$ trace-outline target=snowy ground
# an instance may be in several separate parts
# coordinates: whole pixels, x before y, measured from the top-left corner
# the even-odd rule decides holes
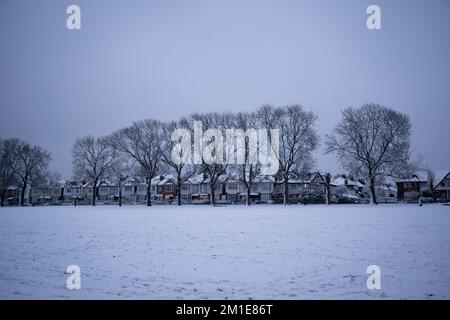
[[[33,298],[110,299],[123,298],[146,299],[410,299],[450,299],[450,207],[435,205],[382,205],[374,207],[368,205],[298,206],[259,205],[248,208],[244,206],[217,207],[201,206],[156,206],[149,208],[142,206],[60,207],[0,208],[0,298],[13,299]],[[81,267],[81,290],[67,290],[65,269],[73,263]],[[381,267],[381,290],[368,290],[366,268],[375,264]]]

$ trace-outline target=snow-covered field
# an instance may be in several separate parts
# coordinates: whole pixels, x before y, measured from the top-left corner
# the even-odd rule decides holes
[[[114,299],[118,298],[151,299],[409,299],[450,299],[450,207],[435,205],[381,205],[376,207],[367,205],[301,206],[256,205],[249,208],[244,206],[215,207],[203,206],[156,206],[149,208],[142,206],[53,207],[11,208],[0,208],[0,298],[7,299],[67,299]],[[66,289],[66,267],[75,264],[81,267],[81,290]],[[379,265],[381,269],[381,290],[368,290],[366,268],[370,265]]]

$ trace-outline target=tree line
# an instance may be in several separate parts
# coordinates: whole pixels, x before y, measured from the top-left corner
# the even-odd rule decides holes
[[[284,184],[283,203],[288,204],[288,181],[294,174],[309,171],[314,165],[313,155],[319,145],[319,137],[315,128],[317,116],[314,112],[306,110],[300,105],[278,106],[264,105],[252,112],[224,112],[192,113],[176,121],[166,122],[150,119],[134,122],[129,126],[115,131],[108,136],[94,137],[90,135],[76,139],[72,148],[73,175],[76,179],[92,181],[92,205],[95,205],[97,184],[104,179],[113,179],[119,187],[119,205],[121,205],[121,185],[130,177],[141,177],[147,184],[147,206],[152,206],[151,180],[162,172],[173,174],[176,178],[177,204],[181,205],[181,185],[194,175],[203,172],[209,185],[211,204],[215,205],[215,191],[221,174],[232,173],[247,189],[247,204],[250,205],[250,192],[256,176],[261,173],[261,164],[254,164],[249,131],[263,127],[268,131],[268,142],[279,141],[279,150],[265,150],[273,155],[278,163],[278,171],[275,175],[276,182]],[[368,182],[372,203],[377,204],[375,188],[377,182],[385,176],[406,177],[416,168],[411,162],[410,140],[411,124],[408,116],[385,106],[374,104],[366,104],[358,108],[348,107],[341,112],[341,118],[335,128],[325,136],[325,153],[334,153],[343,169]],[[45,177],[55,177],[48,170],[51,154],[38,146],[34,146],[17,139],[1,139],[0,144],[0,189],[2,207],[7,186],[16,185],[22,189],[21,206],[23,204],[26,185],[37,186],[43,183]],[[205,161],[202,153],[200,165],[187,161],[173,161],[173,152],[182,158],[193,150],[184,150],[175,146],[181,141],[172,135],[175,129],[184,128],[194,133],[194,121],[202,121],[204,131],[213,128],[225,134],[226,129],[233,128],[244,131],[240,164]],[[213,153],[236,153],[236,144],[222,146],[228,150],[214,150]],[[203,137],[204,147],[214,142],[214,136]],[[326,178],[327,200],[329,196],[330,175]],[[273,128],[279,129],[279,134],[276,138],[270,133]]]
[[[51,154],[39,146],[31,144],[15,138],[11,139],[0,139],[0,205],[4,206],[5,194],[8,187],[13,186],[19,187],[21,192],[20,201],[20,205],[24,206],[26,186],[41,186],[46,183],[47,179],[55,178],[55,174],[48,171],[49,164],[51,160]]]

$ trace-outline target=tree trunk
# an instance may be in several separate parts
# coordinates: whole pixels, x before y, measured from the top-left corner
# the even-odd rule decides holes
[[[147,197],[146,206],[148,207],[152,206],[151,195],[151,178],[148,179],[147,188]]]
[[[284,191],[283,204],[286,205],[288,204],[289,195],[288,191],[289,193],[288,186],[288,180],[286,177],[284,180]]]
[[[215,185],[211,185],[210,183],[210,203],[213,207],[215,204]]]
[[[0,207],[4,207],[5,192],[3,189],[0,196]]]
[[[177,205],[180,206],[181,206],[181,176],[180,172],[178,172],[177,181]]]
[[[118,204],[121,208],[122,204],[122,193],[121,180],[119,180],[118,187],[119,188],[118,192],[119,190],[118,195],[119,199],[118,200]]]
[[[20,206],[24,206],[25,202],[25,198],[26,188],[28,182],[25,178],[22,183],[23,183],[23,187],[21,189],[21,195],[20,202]]]
[[[377,205],[377,202],[375,188],[375,179],[372,175],[369,180],[369,184],[371,197],[371,204],[373,204]]]
[[[93,185],[92,195],[91,204],[92,206],[96,206],[96,197],[97,191],[96,193],[97,189],[96,191],[97,184],[97,180],[94,180]]]
[[[331,204],[330,197],[331,196],[330,193],[330,186],[328,183],[326,186],[326,205],[330,205]]]
[[[250,193],[251,195],[251,187],[247,187],[247,205],[250,206],[251,204]]]

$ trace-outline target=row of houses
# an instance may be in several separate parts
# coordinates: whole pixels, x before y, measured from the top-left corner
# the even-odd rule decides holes
[[[188,179],[182,183],[180,192],[182,202],[187,203],[206,203],[210,201],[210,179],[203,174],[199,174]],[[217,202],[229,202],[233,203],[246,200],[243,195],[246,191],[241,182],[227,175],[221,175],[217,181],[215,191],[215,197]],[[161,175],[152,179],[150,184],[152,200],[157,203],[171,203],[177,198],[177,182],[174,176],[170,175]],[[122,184],[121,195],[124,202],[137,204],[147,202],[147,183],[141,179],[137,178],[130,178]],[[66,181],[64,186],[60,186],[64,196],[53,200],[66,201],[80,200],[90,201],[92,196],[92,184],[81,181]],[[251,195],[255,197],[254,200],[260,202],[269,202],[273,191],[274,179],[268,176],[256,176]],[[96,190],[97,200],[102,201],[117,201],[119,196],[119,189],[117,185],[107,180],[101,180]],[[34,196],[43,199],[43,195],[37,189]],[[37,198],[33,198],[33,191],[31,200],[36,202]]]
[[[406,179],[394,179],[386,176],[383,181],[376,186],[377,200],[382,203],[401,202],[417,202],[419,198],[427,199],[435,201],[450,201],[450,170],[433,173],[427,171],[419,172]],[[93,182],[87,181],[67,180],[51,187],[39,188],[27,188],[25,202],[33,205],[40,204],[86,203],[90,203],[93,192]],[[291,204],[306,201],[310,203],[325,203],[327,183],[325,175],[319,172],[292,175],[288,181],[288,199]],[[118,201],[120,193],[124,203],[134,204],[145,203],[147,199],[147,183],[140,178],[130,178],[121,184],[120,191],[117,184],[109,180],[101,180],[95,189],[96,200],[105,203],[113,203]],[[345,175],[337,175],[329,182],[331,202],[336,203],[369,203],[369,188],[366,182]],[[282,202],[284,194],[284,184],[275,180],[272,176],[259,175],[255,177],[249,195],[252,202],[257,203],[272,203]],[[242,181],[230,175],[223,175],[218,178],[214,194],[217,203],[245,203],[247,199],[247,189]],[[210,203],[210,180],[205,174],[199,174],[188,179],[182,183],[180,192],[182,203]],[[155,177],[150,184],[152,201],[156,203],[171,203],[175,201],[177,196],[177,182],[175,177],[169,174]],[[16,187],[10,187],[6,195],[6,202],[12,205],[19,203],[20,189]]]

